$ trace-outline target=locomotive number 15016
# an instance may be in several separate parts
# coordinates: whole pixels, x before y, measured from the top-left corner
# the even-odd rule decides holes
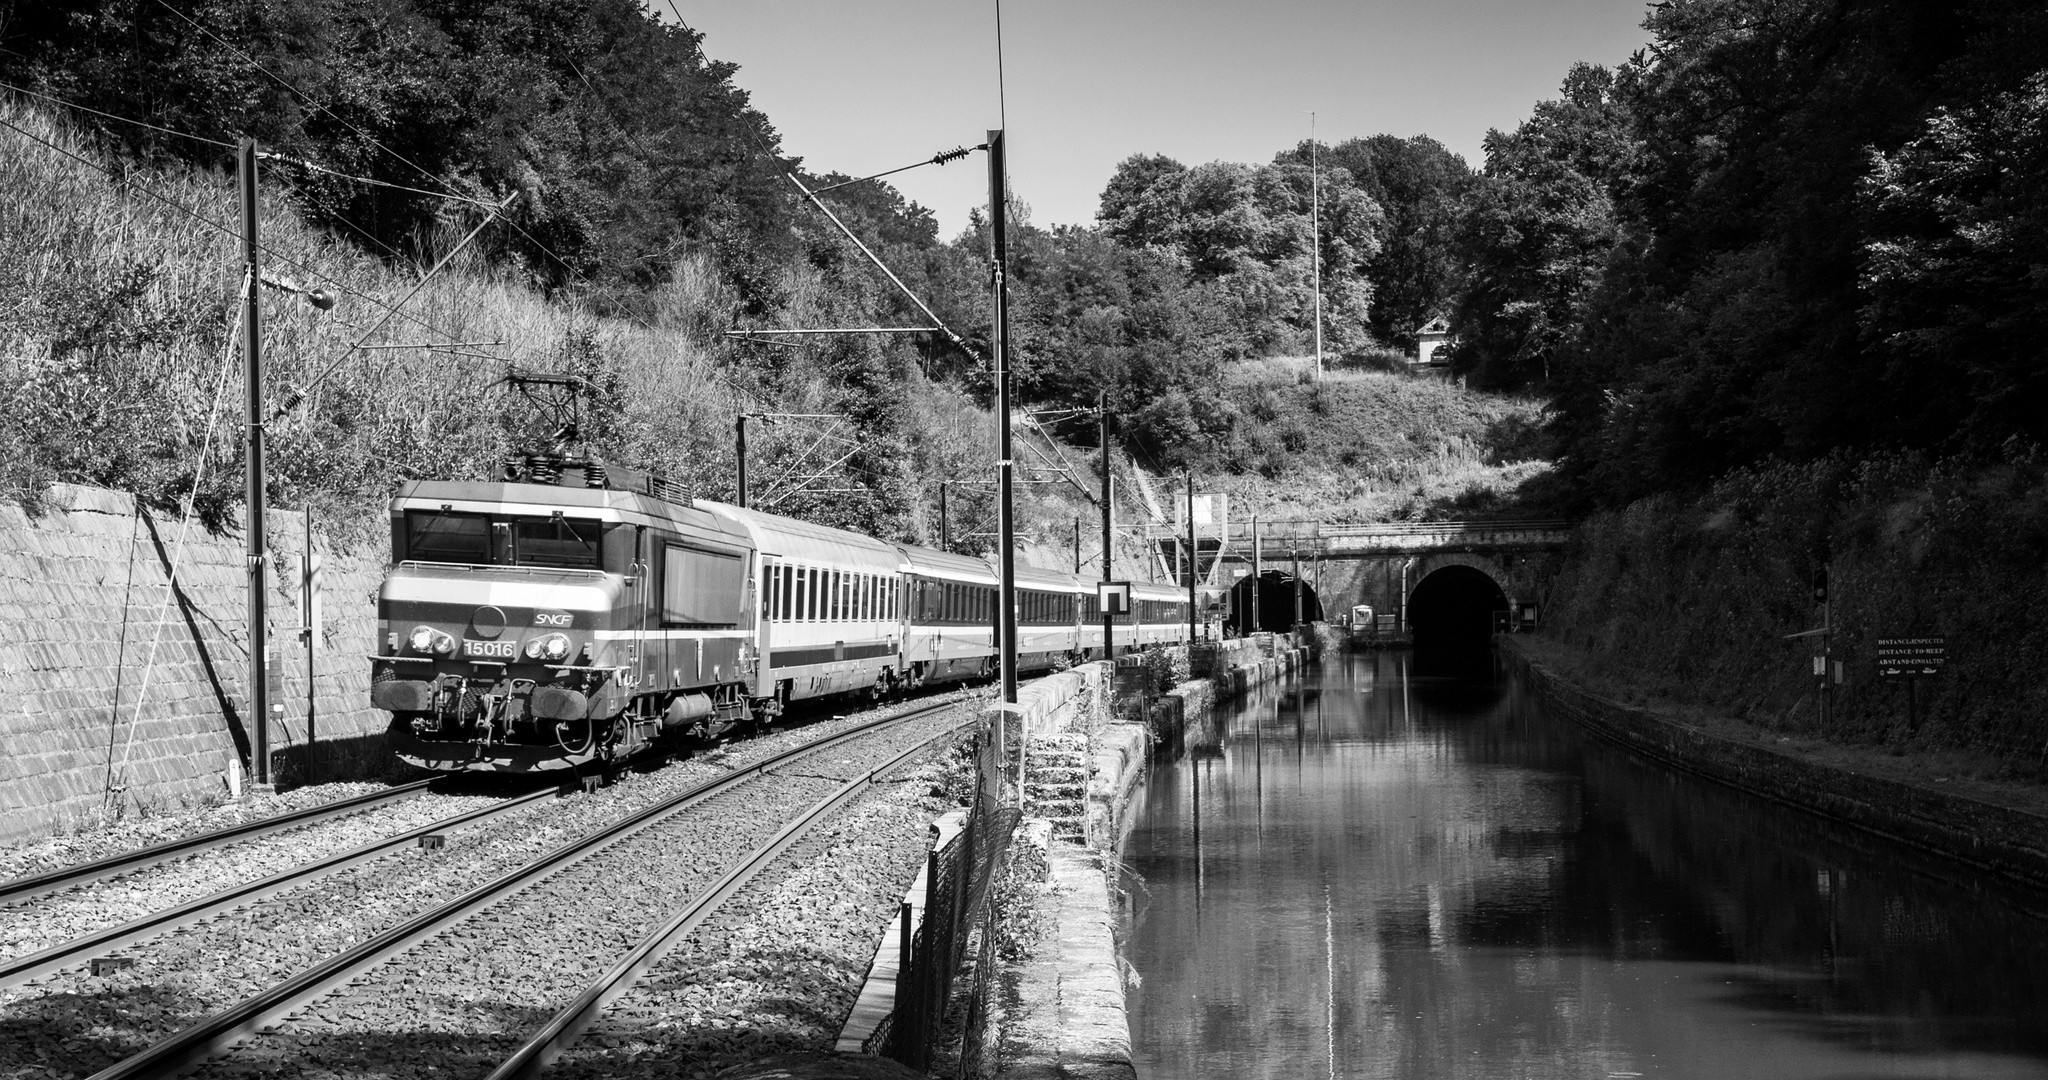
[[[511,641],[489,641],[467,640],[462,643],[464,656],[510,659],[516,656],[516,643]]]

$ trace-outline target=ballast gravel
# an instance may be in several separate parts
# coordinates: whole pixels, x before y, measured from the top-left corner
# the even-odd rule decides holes
[[[302,787],[273,795],[148,817],[115,820],[102,826],[0,850],[0,881],[7,881],[93,861],[321,805],[386,790],[389,786],[381,783],[351,782]]]
[[[233,913],[129,949],[135,966],[96,976],[81,968],[0,993],[0,1078],[85,1076],[239,1000],[559,846],[712,777],[881,714],[880,710],[770,734],[643,774],[628,774],[620,783],[590,796],[553,800],[457,834],[438,850],[410,848]],[[530,983],[535,972],[548,971],[579,988],[604,966],[584,958],[615,939],[621,951],[637,939],[618,905],[664,895],[657,866],[685,881],[711,841],[739,850],[762,827],[764,837],[815,797],[834,782],[780,771],[777,785],[748,784],[743,790],[784,791],[735,800],[738,791],[705,804],[690,819],[692,840],[659,845],[645,839],[585,863],[613,866],[607,875],[577,885],[577,867],[525,895],[548,898],[531,906],[539,914],[502,920],[510,929],[493,934],[498,908],[466,922],[419,956],[447,953],[450,959],[408,974],[409,958],[394,960],[382,972],[397,972],[396,997],[364,1003],[344,992],[308,1009],[293,1046],[357,1017],[379,1017],[378,1031],[388,1033],[396,1001],[407,1027],[420,1020],[418,1003],[432,997],[449,1053],[466,1058],[475,1032],[510,1027],[550,1009],[502,991]],[[294,855],[301,862],[357,846],[365,837],[322,828],[331,847]],[[177,901],[147,894],[121,897],[121,912],[161,908]],[[840,752],[804,761],[805,772],[831,775]],[[72,936],[72,930],[17,932],[23,942]],[[108,914],[82,921],[103,926],[133,916]],[[511,949],[496,961],[481,947],[494,942]],[[465,978],[474,990],[443,993]],[[38,905],[25,909],[29,926],[38,922]],[[423,1068],[419,1076],[447,1076],[437,1068]],[[345,1067],[330,1075],[361,1075]]]
[[[962,804],[969,791],[971,762],[929,763],[901,782],[880,788],[827,828],[796,846],[623,994],[547,1074],[553,1080],[579,1080],[647,1076],[701,1078],[768,1054],[830,1050],[861,989],[878,945],[894,934],[898,904],[926,859],[930,821]]]
[[[193,1075],[207,1078],[360,1076],[437,1078],[485,1075],[648,933],[805,809],[874,765],[959,723],[958,713],[933,717],[779,769],[699,806],[681,818],[617,844],[426,943],[353,985],[304,1008],[272,1032],[246,1040],[229,1055]]]
[[[450,796],[427,793],[345,817],[240,842],[222,849],[140,869],[135,872],[0,909],[0,958],[15,958],[306,863],[497,803],[499,799],[486,796]]]

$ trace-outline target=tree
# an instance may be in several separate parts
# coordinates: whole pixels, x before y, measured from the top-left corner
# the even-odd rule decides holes
[[[1416,344],[1416,331],[1433,317],[1450,314],[1460,274],[1455,233],[1477,179],[1464,160],[1427,135],[1404,139],[1383,133],[1366,139],[1350,139],[1322,152],[1323,164],[1349,173],[1361,191],[1382,207],[1386,217],[1380,252],[1367,260],[1362,273],[1374,288],[1369,322],[1374,338],[1385,344],[1412,351]],[[1304,155],[1298,149],[1286,157],[1300,162]]]
[[[2020,90],[1994,96],[1982,105],[1937,109],[1920,134],[1892,153],[1875,152],[1861,199],[1874,225],[1864,247],[1861,323],[1892,396],[1915,406],[1907,416],[1916,443],[1987,450],[2013,435],[2048,442],[2048,418],[2039,403],[2048,399],[2048,370],[2040,362],[2041,344],[2048,336],[2048,139],[2048,73],[2032,75]]]
[[[1485,141],[1487,164],[1458,229],[1458,252],[1467,269],[1452,325],[1459,338],[1452,365],[1484,386],[1507,388],[1545,384],[1580,326],[1588,297],[1621,233],[1614,192],[1626,182],[1631,153],[1628,110],[1613,71],[1580,63],[1566,76],[1561,99],[1539,103],[1530,119],[1511,132],[1489,131]]]

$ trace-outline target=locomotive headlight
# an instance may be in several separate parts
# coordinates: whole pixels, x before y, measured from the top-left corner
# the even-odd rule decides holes
[[[435,650],[437,634],[431,627],[422,625],[414,627],[408,638],[408,644],[413,651],[423,653]]]
[[[570,642],[566,636],[559,634],[549,634],[541,640],[543,656],[550,661],[561,661],[569,655],[570,649]]]
[[[536,638],[527,642],[523,648],[523,652],[526,658],[532,660],[540,660],[546,640],[542,638]]]
[[[436,632],[433,644],[433,652],[445,655],[452,653],[455,647],[455,642],[451,635]]]

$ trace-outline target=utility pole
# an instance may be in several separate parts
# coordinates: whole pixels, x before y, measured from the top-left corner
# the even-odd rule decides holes
[[[947,495],[948,483],[942,480],[940,484],[941,488],[939,506],[939,527],[940,551],[950,551],[948,524]]]
[[[736,418],[736,484],[737,494],[736,505],[741,509],[749,509],[748,459],[746,437],[746,423],[749,418],[748,414],[741,412]]]
[[[238,171],[242,210],[245,275],[243,338],[246,419],[245,462],[246,496],[246,562],[248,597],[248,717],[252,741],[252,794],[265,795],[274,792],[269,743],[270,707],[268,689],[269,639],[266,626],[264,409],[262,373],[260,305],[261,273],[259,260],[256,141],[246,136],[241,140]]]
[[[1262,567],[1260,538],[1258,518],[1254,515],[1251,522],[1252,561],[1253,565],[1249,602],[1250,610],[1249,620],[1246,624],[1251,634],[1260,631],[1259,593],[1260,579]]]
[[[1077,514],[1073,519],[1072,545],[1074,573],[1078,576],[1082,567],[1081,544],[1081,517]]]
[[[1110,424],[1106,401],[1106,391],[1098,391],[1099,443],[1101,458],[1102,556],[1102,582],[1108,584],[1114,580],[1113,559],[1113,517]],[[1113,658],[1113,618],[1106,604],[1101,604],[1104,636],[1105,658]]]
[[[1196,600],[1199,563],[1194,512],[1194,497],[1191,469],[1184,469],[1184,478],[1186,486],[1188,570],[1187,592],[1189,613],[1189,639],[1191,646],[1195,639],[1198,614]]]
[[[990,183],[990,207],[993,245],[993,325],[992,358],[996,375],[998,436],[997,454],[1000,567],[1000,635],[1002,699],[1005,704],[1017,703],[1016,609],[1011,412],[1011,374],[1008,360],[1009,314],[1007,307],[1007,189],[1005,133],[999,129],[988,132]]]
[[[1319,165],[1319,157],[1315,134],[1315,114],[1311,111],[1312,203],[1312,235],[1311,242],[1313,275],[1316,370],[1317,380],[1322,379],[1324,366],[1323,353],[1322,301],[1320,289]]]
[[[1298,629],[1303,622],[1303,584],[1301,576],[1301,566],[1298,537],[1291,536],[1289,545],[1291,550],[1293,579],[1294,623],[1293,629]]]
[[[304,549],[301,586],[301,613],[305,625],[300,630],[306,653],[305,677],[307,782],[317,782],[317,731],[316,650],[319,633],[323,571],[320,558],[314,549],[313,514],[310,501],[303,509]]]

